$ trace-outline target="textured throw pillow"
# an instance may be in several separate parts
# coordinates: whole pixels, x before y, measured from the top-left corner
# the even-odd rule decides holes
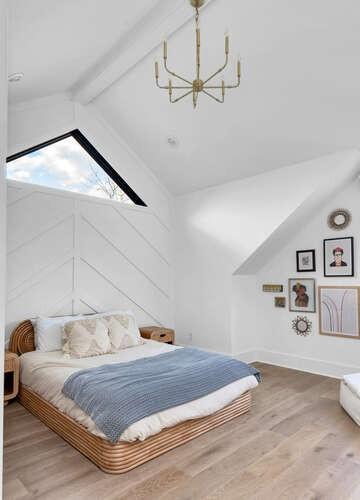
[[[108,328],[105,322],[100,319],[81,319],[76,321],[72,321],[65,324],[63,330],[63,353],[71,357],[80,358],[101,355],[111,352],[111,345],[108,333]]]
[[[129,313],[122,313],[120,314],[104,315],[103,320],[108,328],[111,345],[111,352],[115,353],[123,349],[144,344],[144,340],[141,337],[134,317]]]
[[[36,350],[44,352],[62,350],[62,345],[63,325],[67,322],[77,319],[81,319],[83,317],[77,314],[76,316],[50,317],[38,317],[36,320],[32,321],[34,329]]]

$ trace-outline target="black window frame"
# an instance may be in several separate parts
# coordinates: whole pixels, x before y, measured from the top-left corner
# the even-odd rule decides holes
[[[6,160],[9,163],[24,156],[42,149],[50,145],[72,136],[78,143],[91,157],[106,173],[133,202],[136,205],[146,207],[145,203],[129,185],[110,164],[97,150],[83,134],[79,129],[74,129],[74,130],[52,139],[9,156]]]

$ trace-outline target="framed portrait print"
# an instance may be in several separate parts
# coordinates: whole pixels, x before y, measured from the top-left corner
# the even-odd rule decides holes
[[[289,280],[289,311],[296,312],[316,312],[316,302],[315,283],[315,279],[308,279],[294,278]]]
[[[324,239],[324,246],[323,254],[324,261],[324,277],[335,277],[354,276],[354,241],[353,237],[347,237],[343,238]]]
[[[324,335],[357,339],[360,339],[360,325],[359,321],[360,301],[360,287],[352,286],[319,286],[319,302],[320,306],[319,325],[319,334]]]
[[[314,249],[311,250],[300,250],[296,252],[297,268],[297,272],[316,272],[315,251]]]

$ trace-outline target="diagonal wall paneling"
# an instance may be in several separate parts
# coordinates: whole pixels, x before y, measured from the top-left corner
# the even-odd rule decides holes
[[[88,313],[119,309],[130,309],[134,311],[140,324],[173,325],[172,306],[170,252],[170,232],[148,208],[127,206],[119,203],[17,182],[8,181],[8,267],[7,335],[17,322],[40,315],[56,315],[76,313]]]

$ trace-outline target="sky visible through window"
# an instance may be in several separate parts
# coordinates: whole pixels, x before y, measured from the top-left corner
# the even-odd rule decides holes
[[[7,178],[13,180],[55,188],[118,201],[131,204],[135,204],[92,158],[74,138],[70,136],[48,146],[12,161],[7,164]]]

